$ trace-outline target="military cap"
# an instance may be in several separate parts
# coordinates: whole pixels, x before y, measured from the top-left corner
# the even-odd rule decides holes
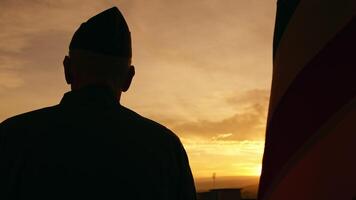
[[[81,50],[85,50],[96,53],[113,56],[128,58],[132,58],[131,39],[130,32],[127,24],[123,16],[117,7],[113,7],[106,10],[89,19],[89,20],[81,24],[77,31],[74,34],[69,47],[69,50],[73,50],[77,49]]]

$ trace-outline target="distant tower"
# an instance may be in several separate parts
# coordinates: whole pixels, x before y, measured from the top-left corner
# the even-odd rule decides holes
[[[213,188],[215,188],[216,177],[216,173],[214,171],[212,175],[213,183]]]

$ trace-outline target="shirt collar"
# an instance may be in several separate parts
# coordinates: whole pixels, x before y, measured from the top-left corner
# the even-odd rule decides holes
[[[80,107],[85,106],[105,106],[103,107],[112,106],[120,106],[120,104],[114,93],[109,87],[101,86],[87,86],[80,89],[76,90],[75,90],[65,93],[60,103],[60,105],[65,106],[76,106]]]

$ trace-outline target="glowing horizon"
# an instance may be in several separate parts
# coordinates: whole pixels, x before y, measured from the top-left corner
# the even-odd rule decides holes
[[[194,141],[189,141],[183,140],[184,145],[190,157],[192,171],[196,177],[211,177],[214,172],[218,176],[260,176],[261,172],[261,164],[264,144],[264,141],[208,141],[203,142],[202,140]],[[243,162],[237,159],[239,157],[250,157]]]

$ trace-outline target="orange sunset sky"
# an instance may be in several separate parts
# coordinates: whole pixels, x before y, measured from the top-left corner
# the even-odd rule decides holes
[[[188,153],[192,170],[195,177],[210,177],[214,171],[219,176],[259,176],[264,144],[264,135],[272,73],[272,42],[276,2],[272,0],[120,0],[113,1],[103,0],[0,0],[0,121],[16,114],[59,103],[62,96],[69,88],[64,79],[62,64],[63,57],[68,51],[68,45],[72,35],[81,23],[101,11],[115,5],[119,7],[126,19],[131,31],[133,42],[133,63],[136,68],[136,75],[131,89],[123,95],[122,104],[145,116],[163,124],[175,132],[181,139]]]

